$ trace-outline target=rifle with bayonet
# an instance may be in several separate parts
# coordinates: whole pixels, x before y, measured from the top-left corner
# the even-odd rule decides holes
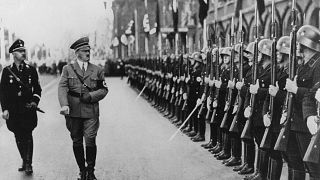
[[[287,92],[285,103],[282,112],[282,116],[280,120],[281,128],[280,133],[277,139],[274,149],[280,151],[286,151],[289,138],[289,133],[291,125],[290,121],[291,121],[293,113],[292,114],[293,108],[293,93]],[[296,20],[297,12],[295,8],[295,0],[293,0],[291,14],[292,25],[292,29],[290,33],[290,44],[289,65],[289,77],[292,81],[293,80],[295,75],[296,75],[296,49],[297,31]]]
[[[239,16],[239,25],[238,29],[239,37],[239,45],[238,43],[239,49],[239,81],[243,81],[243,72],[244,74],[243,65],[244,61],[243,60],[243,53],[244,43],[243,45],[244,34],[242,28],[242,12],[240,9]],[[236,112],[236,114],[234,117],[229,130],[230,132],[239,133],[239,131],[237,123],[238,118],[238,114],[241,104],[243,104],[243,100],[241,97],[241,90],[238,90],[238,91],[235,103],[234,104],[233,112],[231,113],[235,114]]]
[[[303,159],[304,162],[319,163],[320,161],[320,128],[319,123],[318,125],[318,129],[316,133],[312,135],[312,137],[306,152]],[[320,121],[320,102],[316,100],[317,112],[318,123],[319,121]],[[310,92],[312,95],[314,91],[315,93],[320,87],[320,82],[319,82],[314,85],[314,86],[310,91]]]
[[[211,116],[210,123],[213,123],[216,115],[217,108],[220,91],[220,88],[215,88],[215,92],[214,93],[212,105],[213,111]],[[215,55],[215,80],[218,80],[220,75],[220,70],[219,72],[220,67],[219,63],[220,53],[220,39],[217,38],[217,46],[218,44],[217,49]]]
[[[229,118],[228,116],[230,115],[229,112],[230,107],[232,107],[232,104],[234,99],[233,94],[234,96],[234,89],[230,88],[228,88],[228,93],[224,110],[225,112],[224,116],[220,125],[220,128],[224,128],[224,129],[228,128],[229,129],[227,121]],[[229,80],[232,81],[233,81],[234,77],[234,69],[235,53],[234,28],[234,17],[232,17],[231,22],[231,33],[230,37],[231,49],[230,68],[229,75]]]
[[[184,69],[185,83],[185,88],[184,97],[185,95],[184,103],[182,109],[184,111],[188,110],[187,109],[187,99],[189,95],[189,91],[190,87],[189,86],[189,82],[187,82],[187,77],[189,80],[190,74],[190,64],[189,57],[187,54],[186,61],[187,61],[186,64],[186,68]]]
[[[255,10],[255,28],[254,26],[255,32],[254,51],[253,63],[252,70],[253,71],[252,76],[252,84],[255,84],[257,79],[258,61],[258,52],[259,34],[258,13],[257,10],[257,5],[256,3]],[[253,119],[252,118],[252,112],[255,107],[255,101],[256,96],[255,94],[251,94],[250,96],[250,100],[249,107],[249,114],[245,115],[248,119],[247,119],[243,130],[241,134],[241,138],[244,139],[252,139],[253,137],[252,138],[251,128]]]
[[[277,75],[276,70],[277,66],[276,47],[277,42],[276,31],[277,29],[275,19],[275,11],[274,0],[272,0],[272,13],[271,32],[271,38],[272,42],[271,49],[271,84],[272,86],[276,86],[276,81]],[[260,144],[260,148],[265,148],[270,149],[272,145],[272,133],[271,129],[274,125],[274,119],[273,121],[275,110],[274,101],[275,101],[273,96],[269,95],[269,107],[266,118],[270,118],[269,119],[271,123],[269,126],[266,126],[262,140]]]

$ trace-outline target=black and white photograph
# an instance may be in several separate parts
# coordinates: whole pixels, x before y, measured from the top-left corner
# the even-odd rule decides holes
[[[0,0],[0,180],[320,180],[320,0]]]

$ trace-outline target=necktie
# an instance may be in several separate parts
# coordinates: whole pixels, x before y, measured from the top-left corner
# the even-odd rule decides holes
[[[85,71],[84,62],[82,65],[82,71],[84,75]]]

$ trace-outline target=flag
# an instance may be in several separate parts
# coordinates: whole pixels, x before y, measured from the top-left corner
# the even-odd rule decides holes
[[[172,0],[172,9],[173,23],[173,27],[175,32],[179,31],[178,30],[178,4],[177,0]]]
[[[155,26],[157,35],[160,31],[160,9],[158,0],[157,0],[156,11],[156,21]]]
[[[201,26],[203,27],[203,24],[204,20],[207,16],[209,7],[209,3],[208,3],[203,0],[199,0],[199,18]]]
[[[242,0],[237,0],[235,8],[235,17],[239,17],[239,12],[242,8]]]
[[[260,18],[261,16],[265,10],[265,4],[264,0],[257,0],[257,7]]]

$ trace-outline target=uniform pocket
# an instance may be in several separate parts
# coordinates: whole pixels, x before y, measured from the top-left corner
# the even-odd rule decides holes
[[[68,83],[70,86],[74,86],[76,84],[76,80],[78,80],[74,77],[68,77]]]
[[[97,87],[97,83],[99,79],[95,76],[94,77],[90,77],[90,85],[92,89],[93,87],[93,89]]]

